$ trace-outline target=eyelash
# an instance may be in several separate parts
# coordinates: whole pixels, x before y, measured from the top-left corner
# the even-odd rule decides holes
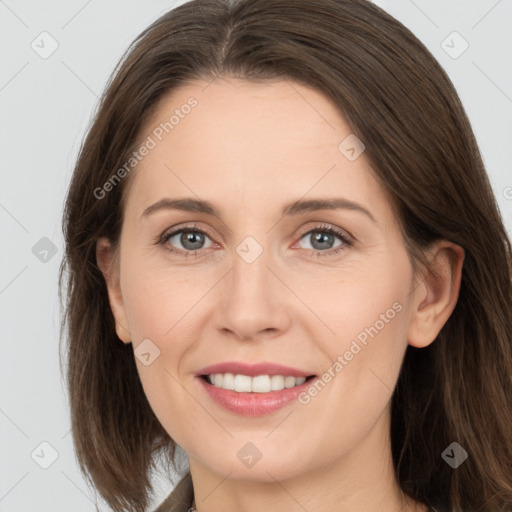
[[[305,236],[314,232],[319,232],[332,234],[340,239],[342,243],[338,247],[328,250],[323,251],[315,250],[311,253],[312,256],[323,257],[329,257],[347,249],[353,245],[353,243],[345,233],[340,230],[329,225],[318,225],[306,231],[300,235],[299,240]],[[165,246],[165,249],[170,252],[180,254],[187,258],[192,256],[196,257],[203,250],[187,251],[173,248],[167,244],[170,238],[178,234],[185,232],[191,232],[203,234],[207,236],[213,241],[212,235],[206,230],[194,225],[190,225],[175,230],[164,232],[157,241],[157,245]]]

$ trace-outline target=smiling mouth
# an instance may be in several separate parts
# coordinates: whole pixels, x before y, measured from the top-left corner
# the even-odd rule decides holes
[[[202,375],[199,377],[210,385],[216,388],[243,393],[260,393],[262,394],[289,389],[300,386],[314,378],[314,374],[306,377],[299,377],[279,375],[264,375],[250,376],[241,374],[225,373],[210,374]]]

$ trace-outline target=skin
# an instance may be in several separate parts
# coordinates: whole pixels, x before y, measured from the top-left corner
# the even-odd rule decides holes
[[[129,179],[119,248],[115,250],[105,238],[97,242],[97,259],[105,277],[120,340],[136,347],[148,337],[161,353],[148,367],[135,358],[143,387],[154,412],[168,433],[188,453],[198,511],[374,511],[385,512],[427,510],[403,496],[394,478],[390,445],[390,401],[408,343],[419,348],[431,344],[455,307],[460,285],[463,249],[447,241],[438,241],[427,254],[440,275],[415,275],[389,197],[373,175],[364,154],[350,162],[337,147],[352,131],[331,102],[316,90],[286,81],[253,83],[224,76],[209,84],[198,80],[176,89],[162,99],[155,114],[143,128],[141,140],[193,95],[199,104],[141,161]],[[277,362],[319,375],[328,370],[365,328],[371,326],[397,301],[402,309],[306,406],[296,402],[263,417],[242,417],[224,410],[211,401],[194,375],[205,366],[226,361]],[[363,206],[375,218],[353,209],[311,211],[295,216],[282,216],[283,206],[298,199],[342,197]],[[211,201],[220,211],[221,217],[166,208],[143,217],[143,211],[163,198],[189,197]],[[195,256],[188,257],[178,235],[161,244],[156,243],[164,232],[192,224],[209,233]],[[335,236],[319,249],[310,235],[319,226],[332,226],[351,236],[350,247]],[[247,263],[235,250],[247,236],[253,237],[264,251],[253,263]],[[236,454],[249,441],[263,454],[254,466],[247,468]]]

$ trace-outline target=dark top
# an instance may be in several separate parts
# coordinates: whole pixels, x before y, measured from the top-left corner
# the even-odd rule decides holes
[[[190,473],[188,472],[178,483],[174,489],[166,499],[158,507],[154,512],[187,512],[192,506],[194,498],[193,488]],[[444,512],[446,511],[431,507],[428,512]]]
[[[192,482],[190,472],[187,473],[178,483],[174,489],[169,495],[158,507],[154,512],[187,512],[192,506],[194,496]]]

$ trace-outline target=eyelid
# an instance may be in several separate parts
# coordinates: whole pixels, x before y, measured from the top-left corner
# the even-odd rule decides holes
[[[330,233],[341,240],[343,247],[337,247],[329,249],[323,251],[319,250],[309,249],[309,251],[314,251],[313,254],[318,255],[332,256],[341,251],[353,246],[355,241],[355,237],[347,231],[334,225],[323,223],[319,223],[302,230],[298,238],[298,242],[305,236],[316,231],[322,231]],[[199,227],[196,223],[181,226],[179,225],[168,228],[157,238],[155,245],[166,245],[169,239],[185,231],[199,232],[207,236],[215,245],[219,245],[215,240],[208,228]],[[209,248],[203,248],[192,251],[188,251],[173,247],[166,250],[187,256],[199,254]]]
[[[206,236],[211,240],[212,244],[219,245],[215,240],[215,238],[207,228],[200,227],[193,223],[185,225],[182,226],[178,225],[166,229],[157,237],[155,241],[155,245],[166,245],[171,238],[181,233],[190,231],[204,234]],[[199,249],[195,251],[184,251],[183,249],[175,248],[173,246],[173,250],[169,249],[172,253],[174,251],[178,252],[197,253],[204,249]]]
[[[310,257],[314,256],[318,257],[333,258],[337,257],[341,253],[347,251],[355,245],[355,238],[345,230],[336,226],[323,223],[309,228],[302,232],[299,238],[299,241],[308,234],[315,232],[326,232],[336,237],[341,241],[340,245],[334,247],[326,250],[322,250],[308,249],[308,256]]]
[[[187,230],[203,232],[213,240],[215,238],[209,230],[210,229],[201,227],[194,223],[181,226],[179,224],[171,227],[165,230],[159,238],[159,240],[166,238],[171,234],[177,234],[178,232]],[[333,225],[325,223],[321,223],[302,229],[299,237],[302,237],[312,231],[325,229],[334,231],[339,236],[343,235],[344,236],[352,241],[355,241],[355,237],[345,229],[337,227]]]
[[[321,222],[311,227],[306,228],[299,236],[301,238],[307,234],[311,232],[318,231],[323,231],[323,230],[331,232],[340,237],[348,242],[353,243],[356,241],[356,238],[349,232],[345,229],[341,228],[331,224]]]

